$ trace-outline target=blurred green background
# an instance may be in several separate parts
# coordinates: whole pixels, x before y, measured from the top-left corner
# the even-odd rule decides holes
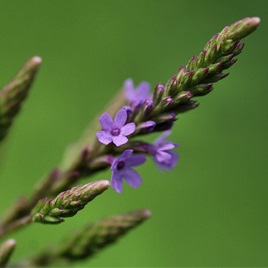
[[[116,244],[96,255],[92,261],[77,262],[77,267],[110,267],[233,266],[268,266],[268,183],[267,160],[268,138],[267,109],[268,85],[267,81],[268,1],[209,1],[185,0],[85,1],[58,0],[54,1],[14,0],[0,2],[0,71],[1,85],[6,84],[28,58],[39,54],[44,60],[33,88],[18,118],[2,151],[1,166],[0,211],[3,212],[18,196],[29,194],[36,181],[59,163],[66,146],[77,139],[93,117],[99,112],[122,85],[125,79],[132,77],[137,85],[141,81],[149,81],[153,87],[159,81],[165,83],[172,74],[194,54],[200,52],[210,37],[227,25],[247,16],[258,16],[263,20],[258,30],[245,39],[246,46],[237,63],[231,68],[229,77],[216,84],[213,92],[200,100],[200,108],[181,116],[174,128],[171,139],[181,144],[177,150],[180,156],[179,165],[171,172],[159,172],[151,161],[138,169],[144,181],[140,188],[135,189],[125,186],[123,194],[119,195],[111,189],[90,204],[74,218],[67,219],[65,223],[57,226],[35,224],[14,234],[18,244],[13,261],[33,254],[47,245],[61,240],[65,233],[105,216],[126,212],[134,209],[147,208],[153,211],[152,218],[123,238]],[[97,175],[93,179],[110,179],[109,171]]]

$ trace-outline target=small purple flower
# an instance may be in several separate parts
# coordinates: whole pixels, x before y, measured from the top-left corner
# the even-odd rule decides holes
[[[140,154],[132,155],[133,151],[134,150],[128,149],[123,152],[119,157],[114,160],[111,166],[112,174],[111,184],[112,188],[118,192],[119,193],[121,193],[123,188],[123,178],[132,188],[137,188],[142,182],[140,175],[133,169],[131,168],[134,166],[138,166],[142,164],[146,161],[146,157],[144,155]]]
[[[170,142],[165,139],[169,136],[170,132],[171,131],[165,131],[159,138],[155,140],[150,149],[149,149],[157,166],[162,169],[169,170],[171,170],[177,164],[178,160],[178,154],[171,150],[175,148],[179,145],[178,144],[171,142]]]
[[[152,98],[152,94],[149,93],[150,89],[150,84],[147,82],[142,82],[138,85],[136,89],[135,88],[132,80],[130,79],[129,79],[125,81],[124,86],[125,91],[125,95],[127,99],[133,106],[137,106],[143,103],[147,100],[151,100]]]
[[[135,131],[136,127],[134,123],[133,122],[131,123],[125,124],[127,120],[127,110],[123,108],[117,112],[117,113],[114,119],[114,121],[108,113],[103,113],[101,117],[100,116],[99,121],[102,127],[102,130],[96,133],[98,140],[102,143],[106,145],[112,142],[117,146],[120,146],[126,143],[127,143],[128,139],[127,140],[126,136],[131,134]]]

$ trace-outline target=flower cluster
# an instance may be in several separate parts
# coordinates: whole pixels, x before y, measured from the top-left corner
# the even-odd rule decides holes
[[[116,114],[114,120],[108,113],[104,113],[100,116],[99,120],[102,130],[98,131],[96,135],[100,143],[107,145],[113,143],[116,147],[121,147],[123,145],[127,145],[127,149],[119,151],[122,153],[117,157],[110,157],[111,171],[112,171],[111,184],[112,188],[119,193],[121,193],[123,188],[123,178],[132,188],[137,188],[142,182],[140,175],[132,167],[138,166],[142,164],[146,161],[146,155],[151,156],[158,167],[165,170],[170,170],[178,163],[178,154],[173,151],[174,148],[178,146],[178,144],[168,141],[167,138],[171,133],[170,129],[172,125],[170,123],[168,128],[164,128],[161,130],[166,130],[161,136],[152,143],[147,143],[141,142],[138,147],[132,144],[127,136],[134,136],[136,132],[143,133],[153,132],[155,130],[156,122],[150,121],[140,122],[137,126],[133,121],[133,114],[145,113],[144,108],[153,107],[153,97],[150,93],[150,85],[146,82],[141,83],[135,88],[132,79],[125,80],[124,87],[125,97],[130,104],[121,108]]]

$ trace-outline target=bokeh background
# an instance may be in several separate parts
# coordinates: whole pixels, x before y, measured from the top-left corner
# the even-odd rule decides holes
[[[213,92],[207,96],[199,99],[200,105],[198,109],[181,115],[170,138],[181,145],[177,150],[180,156],[179,165],[170,172],[159,172],[151,161],[138,169],[144,181],[140,188],[132,189],[126,185],[121,196],[110,189],[74,217],[57,226],[35,224],[14,234],[18,244],[13,260],[32,255],[50,243],[60,242],[64,234],[102,217],[145,207],[152,211],[152,218],[123,238],[116,244],[96,255],[94,259],[77,263],[76,267],[117,267],[246,266],[268,266],[268,178],[267,165],[268,138],[267,109],[268,85],[267,81],[268,1],[261,0],[255,1],[143,0],[127,1],[119,0],[79,1],[62,0],[52,1],[20,0],[6,1],[0,1],[0,71],[1,85],[6,84],[28,58],[39,54],[44,60],[33,88],[19,116],[1,153],[0,213],[4,211],[18,196],[29,194],[36,181],[59,163],[67,145],[77,140],[90,121],[114,95],[128,77],[132,77],[137,85],[141,81],[149,81],[153,88],[159,80],[165,83],[172,74],[194,54],[200,52],[211,36],[227,25],[247,16],[259,16],[262,20],[259,29],[245,40],[246,46],[237,63],[231,68],[229,77],[217,83]],[[92,179],[110,179],[109,171],[97,175]]]

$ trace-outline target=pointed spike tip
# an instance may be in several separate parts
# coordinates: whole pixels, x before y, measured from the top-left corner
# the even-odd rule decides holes
[[[144,218],[148,218],[152,216],[152,212],[149,210],[146,209],[142,211],[142,213],[144,217]]]
[[[107,180],[102,180],[98,181],[100,183],[98,184],[102,186],[102,188],[107,189],[109,188],[110,184],[111,183]]]
[[[254,25],[258,26],[260,23],[261,19],[258,17],[252,17],[251,19],[252,25]]]
[[[259,17],[248,17],[233,23],[230,27],[230,31],[227,37],[227,39],[231,39],[234,41],[238,41],[244,38],[249,35],[256,30],[259,25],[261,20],[260,19]]]
[[[6,245],[8,245],[10,247],[14,247],[16,245],[16,241],[13,239],[9,239],[6,241]]]
[[[0,267],[6,267],[6,265],[8,262],[14,250],[16,245],[16,241],[13,239],[9,239],[0,245]]]
[[[261,21],[259,17],[250,17],[252,18],[248,18],[248,22],[246,24],[247,27],[251,29],[248,34],[249,34],[254,31],[255,31],[258,26],[259,26],[260,22]]]
[[[42,62],[42,58],[38,56],[34,56],[31,60],[37,64],[41,64]]]

